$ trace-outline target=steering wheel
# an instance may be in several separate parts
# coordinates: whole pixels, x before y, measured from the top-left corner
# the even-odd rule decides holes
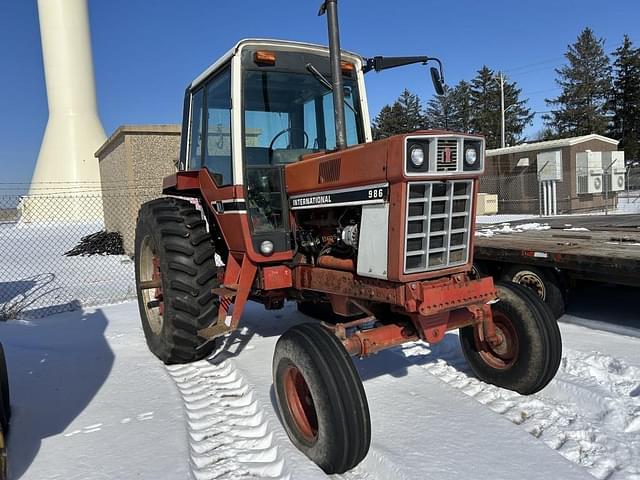
[[[270,143],[269,148],[270,154],[273,150],[273,146],[278,138],[284,134],[295,130],[303,132],[305,142],[303,148],[307,149],[309,141],[309,136],[303,128],[295,127],[290,127],[282,130],[274,136]],[[291,142],[288,143],[287,149],[291,149]]]

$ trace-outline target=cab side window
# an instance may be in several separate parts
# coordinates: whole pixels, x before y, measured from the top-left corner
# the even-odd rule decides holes
[[[231,109],[231,80],[230,69],[228,66],[207,83],[205,100],[206,128],[204,147],[204,166],[210,171],[217,185],[228,185],[232,184]]]
[[[191,170],[196,170],[201,167],[202,159],[202,141],[203,111],[204,89],[200,89],[192,95],[191,106],[189,149],[189,157],[188,168]]]

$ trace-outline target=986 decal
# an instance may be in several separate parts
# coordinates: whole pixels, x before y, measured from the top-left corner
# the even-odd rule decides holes
[[[291,209],[317,208],[333,206],[381,203],[387,200],[388,196],[388,184],[380,184],[371,186],[321,192],[315,192],[291,197],[290,204]]]
[[[385,194],[385,192],[383,188],[379,188],[375,189],[372,189],[368,190],[368,198],[371,199],[380,199],[384,198]]]

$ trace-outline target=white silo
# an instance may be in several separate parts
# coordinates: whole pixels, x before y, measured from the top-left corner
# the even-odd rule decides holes
[[[58,182],[65,182],[64,190],[71,195],[86,190],[89,185],[96,193],[100,191],[100,178],[98,161],[93,155],[106,139],[105,133],[98,115],[89,26],[87,0],[38,0],[38,10],[49,114],[48,122],[33,175],[29,195],[41,194],[55,186],[57,192],[61,192],[63,188]],[[82,217],[95,218],[100,211],[92,212],[68,212],[67,217]],[[40,217],[32,205],[30,217]]]

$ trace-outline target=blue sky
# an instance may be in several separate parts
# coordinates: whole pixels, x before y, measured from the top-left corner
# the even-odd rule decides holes
[[[563,63],[563,53],[585,26],[590,26],[598,36],[606,39],[606,51],[613,51],[626,32],[636,44],[640,44],[640,3],[636,0],[604,1],[542,0],[536,2],[490,1],[437,2],[424,0],[395,0],[391,2],[355,0],[340,0],[342,47],[366,56],[426,54],[439,57],[444,61],[447,84],[455,84],[461,79],[470,79],[483,64],[505,73],[518,82],[534,111],[546,111],[544,98],[557,95],[554,69]],[[219,0],[89,0],[94,61],[100,117],[108,135],[122,123],[178,123],[181,119],[182,97],[186,84],[242,37],[268,37],[326,43],[326,20],[316,16],[320,0],[237,0],[232,2]],[[0,0],[0,182],[29,182],[48,116],[38,25],[36,0]],[[375,115],[383,105],[392,102],[405,86],[427,100],[433,92],[425,67],[413,66],[366,76],[371,115]],[[534,124],[526,132],[532,134],[541,128],[541,121],[538,115]]]

